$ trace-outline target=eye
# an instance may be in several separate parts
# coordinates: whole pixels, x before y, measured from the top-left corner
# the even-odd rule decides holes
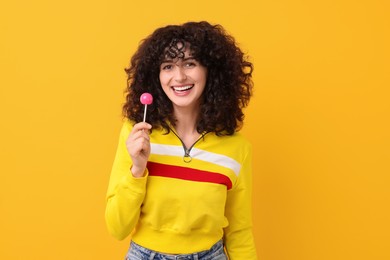
[[[172,69],[173,65],[169,64],[162,64],[161,66],[161,70],[168,70]]]
[[[192,61],[189,61],[185,63],[184,66],[188,68],[191,68],[196,66],[197,64],[196,63]]]

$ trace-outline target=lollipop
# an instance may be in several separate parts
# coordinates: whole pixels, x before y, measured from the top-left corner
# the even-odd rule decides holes
[[[147,105],[148,105],[152,104],[153,100],[153,96],[149,93],[143,93],[140,98],[140,102],[144,105],[145,105],[144,110],[144,114],[143,121],[144,123],[146,119]]]

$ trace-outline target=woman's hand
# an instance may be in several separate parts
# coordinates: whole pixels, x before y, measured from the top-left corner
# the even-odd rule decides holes
[[[150,147],[150,140],[148,132],[152,127],[149,123],[141,122],[136,124],[135,124],[126,142],[126,146],[129,154],[131,157],[133,164],[130,170],[134,177],[142,177],[145,171],[147,162],[149,157],[151,148]]]

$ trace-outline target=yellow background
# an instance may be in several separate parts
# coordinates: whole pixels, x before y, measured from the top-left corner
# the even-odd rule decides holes
[[[117,0],[75,1],[23,0],[19,1],[3,1],[0,6],[0,243],[0,259],[122,259],[130,241],[117,242],[107,234],[104,220],[105,194],[121,122],[121,107],[126,79],[123,69],[140,41],[157,27],[192,20],[206,20],[224,25],[250,56],[255,65],[255,93],[247,113],[244,132],[254,145],[254,229],[259,258],[265,260],[390,259],[390,195],[389,56],[389,5],[387,0],[348,0],[312,1],[306,0],[230,1],[131,1]]]

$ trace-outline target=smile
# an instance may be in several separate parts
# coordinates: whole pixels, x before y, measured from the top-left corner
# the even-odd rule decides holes
[[[191,89],[195,86],[193,85],[186,85],[182,86],[172,86],[172,89],[177,92],[183,92]]]

